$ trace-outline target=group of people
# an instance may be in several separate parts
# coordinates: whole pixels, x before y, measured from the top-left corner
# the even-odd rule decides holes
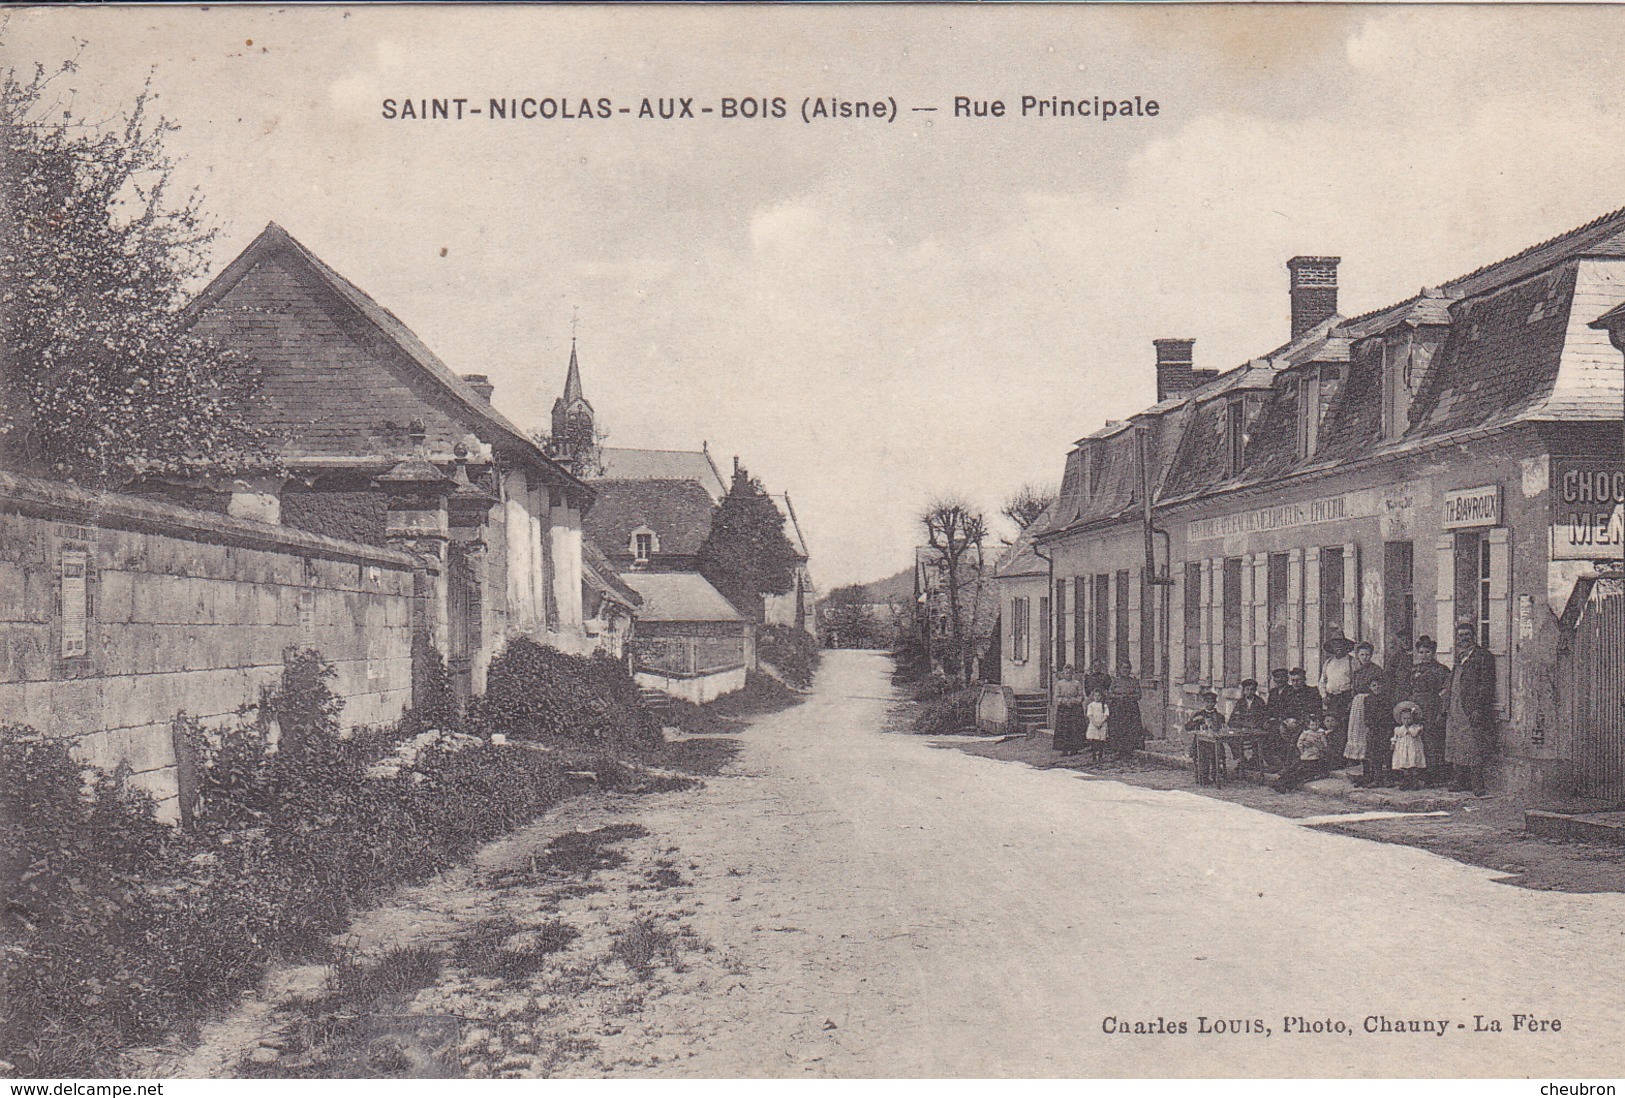
[[[1485,768],[1495,740],[1495,670],[1493,656],[1478,645],[1477,628],[1465,622],[1456,631],[1457,656],[1453,670],[1437,660],[1437,644],[1427,636],[1418,637],[1410,662],[1389,672],[1373,661],[1373,645],[1335,638],[1328,642],[1318,687],[1309,686],[1303,668],[1274,670],[1268,697],[1260,696],[1256,680],[1243,680],[1240,695],[1227,719],[1218,710],[1216,693],[1202,694],[1203,708],[1186,723],[1187,731],[1266,731],[1264,763],[1280,770],[1276,788],[1284,790],[1356,763],[1362,768],[1355,785],[1374,787],[1394,785],[1407,789],[1442,786],[1483,795],[1486,791]]]
[[[1094,762],[1103,761],[1108,750],[1120,760],[1130,758],[1146,741],[1140,708],[1141,686],[1130,665],[1121,664],[1115,679],[1102,663],[1095,663],[1080,679],[1070,665],[1063,666],[1058,673],[1055,685],[1054,749],[1065,756],[1076,756],[1088,748]]]

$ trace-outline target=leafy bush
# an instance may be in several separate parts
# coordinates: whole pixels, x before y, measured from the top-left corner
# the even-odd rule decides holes
[[[800,688],[810,687],[821,657],[816,638],[804,630],[784,625],[765,625],[758,628],[757,651],[759,659],[772,665],[790,685]]]
[[[498,732],[521,738],[564,741],[578,745],[597,745],[631,749],[651,748],[660,744],[659,723],[642,703],[637,686],[621,663],[607,656],[582,657],[570,655],[523,637],[510,640],[488,669],[486,693],[471,707],[470,725],[487,734]]]
[[[915,716],[915,727],[920,732],[939,735],[965,734],[976,731],[976,711],[981,692],[980,687],[970,687],[941,695],[921,704]]]
[[[593,769],[604,786],[630,785],[636,774],[615,759],[615,743],[649,740],[649,733],[611,734],[614,719],[646,721],[629,678],[612,662],[577,660],[567,664],[570,705],[596,713],[593,737],[546,753],[442,731],[365,730],[342,738],[336,734],[341,703],[327,687],[333,670],[315,651],[289,649],[280,686],[263,695],[256,719],[222,730],[205,730],[182,715],[176,729],[198,760],[198,790],[185,830],[159,824],[151,798],[129,789],[125,773],[104,774],[76,764],[63,744],[29,728],[0,725],[0,887],[8,903],[0,934],[0,1054],[24,1076],[120,1075],[120,1049],[160,1041],[236,997],[280,957],[318,958],[353,912],[399,883],[421,880],[470,856],[481,844],[533,819],[569,794],[567,770]],[[560,681],[541,679],[527,712],[554,712],[544,703]]]
[[[412,681],[412,707],[402,716],[401,729],[413,734],[432,729],[441,730],[462,728],[460,708],[446,663],[427,632],[420,631],[413,634],[411,653]]]

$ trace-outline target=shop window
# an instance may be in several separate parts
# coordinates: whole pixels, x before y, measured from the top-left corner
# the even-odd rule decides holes
[[[1414,641],[1415,606],[1414,589],[1414,547],[1411,541],[1393,541],[1384,544],[1384,596],[1385,638],[1390,648],[1384,651],[1384,658],[1392,662],[1400,653],[1411,651]]]
[[[1189,561],[1185,566],[1183,633],[1184,663],[1184,683],[1195,683],[1201,680],[1201,563]]]
[[[1322,622],[1321,644],[1333,638],[1347,636],[1346,624],[1343,620],[1345,590],[1344,577],[1344,550],[1341,546],[1322,548],[1320,555],[1320,610]]]
[[[1095,578],[1094,619],[1093,623],[1092,654],[1096,661],[1104,664],[1108,661],[1111,650],[1110,640],[1111,576],[1107,574],[1097,574]]]
[[[1267,658],[1269,670],[1289,667],[1289,646],[1288,577],[1289,557],[1287,553],[1270,554],[1267,562],[1266,597]]]
[[[1118,667],[1131,665],[1130,640],[1129,571],[1120,570],[1115,573],[1116,579],[1114,664],[1111,669],[1114,674]]]
[[[1223,564],[1222,587],[1222,684],[1233,684],[1241,679],[1243,624],[1242,591],[1243,560],[1239,558],[1226,558]]]
[[[1015,662],[1020,663],[1028,661],[1030,645],[1030,613],[1029,600],[1024,597],[1012,600],[1010,618],[1011,659]]]

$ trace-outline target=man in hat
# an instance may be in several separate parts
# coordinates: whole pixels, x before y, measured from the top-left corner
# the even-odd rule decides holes
[[[1326,658],[1323,663],[1319,684],[1319,690],[1325,703],[1326,725],[1330,747],[1330,764],[1334,769],[1346,766],[1348,761],[1344,756],[1344,750],[1347,745],[1349,710],[1354,696],[1353,681],[1355,667],[1351,654],[1355,645],[1345,637],[1338,635],[1327,640],[1323,648]]]
[[[1395,695],[1399,700],[1412,702],[1418,707],[1423,730],[1423,739],[1426,767],[1424,779],[1427,785],[1435,787],[1447,781],[1448,766],[1445,759],[1446,698],[1450,687],[1451,671],[1437,660],[1437,644],[1429,635],[1422,635],[1417,639],[1411,662],[1397,673]]]
[[[1450,681],[1446,717],[1445,758],[1452,768],[1451,791],[1470,791],[1479,796],[1487,793],[1486,767],[1496,744],[1496,686],[1494,657],[1478,644],[1478,628],[1471,622],[1462,622],[1456,629],[1456,658]]]

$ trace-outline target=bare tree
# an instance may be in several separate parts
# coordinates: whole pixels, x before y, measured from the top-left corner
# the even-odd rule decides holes
[[[1053,489],[1037,487],[1029,483],[1024,485],[1013,494],[1006,499],[1000,513],[1013,522],[1021,530],[1026,530],[1044,513],[1056,498],[1056,493]]]
[[[983,566],[983,545],[988,533],[985,516],[961,498],[945,497],[934,501],[920,517],[933,558],[930,563],[942,580],[941,598],[946,601],[950,649],[943,668],[956,682],[965,683],[970,661],[970,645],[974,638],[974,620],[978,607]],[[971,587],[969,608],[965,607],[967,587]],[[928,599],[927,612],[932,610]]]

